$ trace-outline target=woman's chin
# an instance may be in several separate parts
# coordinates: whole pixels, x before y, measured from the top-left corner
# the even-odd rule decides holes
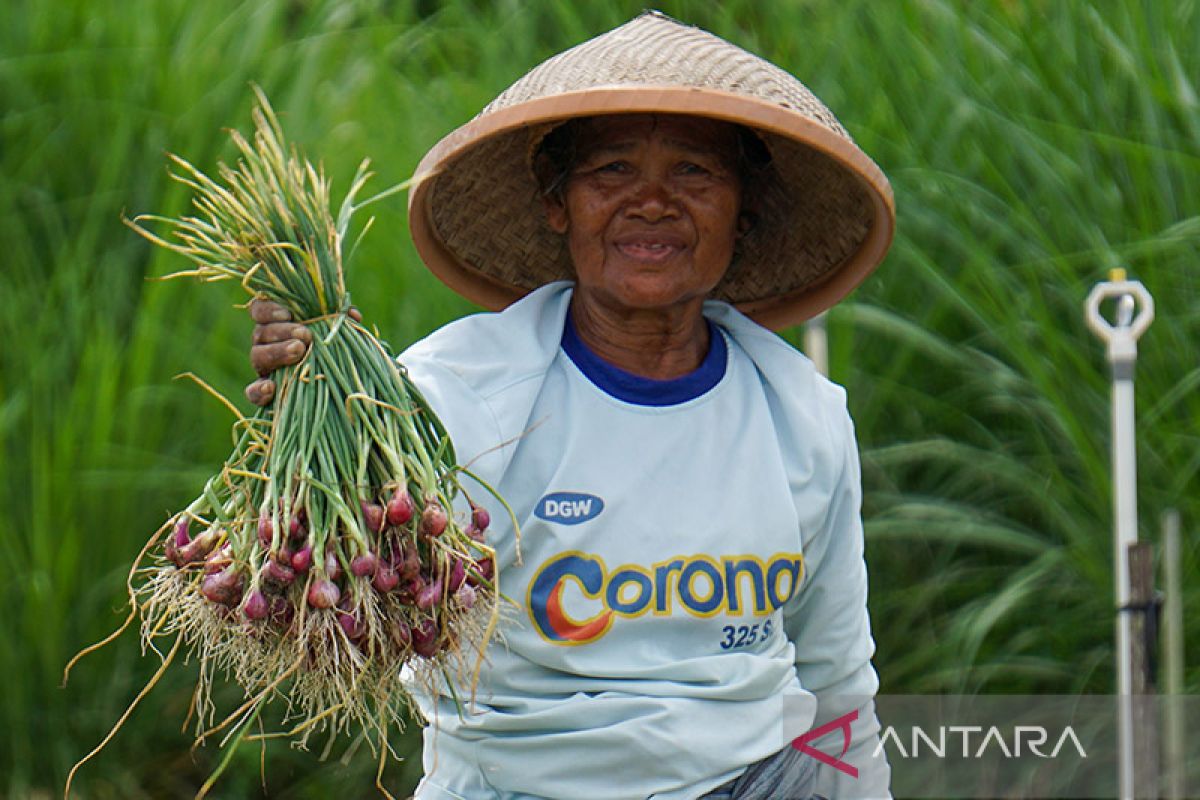
[[[707,290],[699,291],[691,287],[681,286],[669,276],[640,276],[604,288],[582,286],[577,291],[584,295],[585,302],[591,295],[616,311],[676,313],[679,309],[694,305],[699,306],[708,294]]]

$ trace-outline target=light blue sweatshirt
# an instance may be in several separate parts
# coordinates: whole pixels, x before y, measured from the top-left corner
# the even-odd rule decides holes
[[[713,336],[708,358],[696,373],[672,382],[649,382],[598,361],[565,328],[572,285],[560,282],[539,289],[503,312],[472,316],[446,326],[407,350],[400,358],[448,429],[460,460],[499,490],[515,511],[521,528],[520,560],[508,515],[494,512],[489,542],[496,548],[501,591],[521,604],[501,643],[490,646],[475,702],[462,716],[448,698],[421,698],[425,715],[424,777],[416,798],[692,798],[716,787],[823,721],[859,709],[847,761],[875,747],[877,727],[870,699],[878,688],[867,612],[857,452],[843,391],[820,376],[804,356],[724,303],[705,305]],[[887,769],[878,765],[855,778],[822,764],[820,790],[828,796],[887,797]]]

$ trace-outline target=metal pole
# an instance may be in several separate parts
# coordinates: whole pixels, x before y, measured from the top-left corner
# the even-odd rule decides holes
[[[1177,510],[1170,509],[1163,516],[1164,579],[1166,591],[1164,621],[1165,677],[1165,692],[1168,698],[1165,707],[1165,755],[1167,778],[1167,797],[1173,800],[1181,800],[1184,796],[1184,777],[1186,762],[1184,751],[1184,717],[1181,705],[1184,690],[1183,619],[1180,567],[1180,516]]]
[[[1112,270],[1109,281],[1097,284],[1088,296],[1086,304],[1087,322],[1092,331],[1106,343],[1112,378],[1112,445],[1115,590],[1117,612],[1116,629],[1116,653],[1118,684],[1119,793],[1122,800],[1132,800],[1134,795],[1133,718],[1131,706],[1132,679],[1130,613],[1130,578],[1128,566],[1128,547],[1137,541],[1136,464],[1133,378],[1137,355],[1137,341],[1153,319],[1153,298],[1140,282],[1127,280],[1124,270]],[[1101,313],[1100,304],[1105,299],[1115,299],[1117,303],[1116,325],[1110,324]],[[1136,319],[1134,312],[1140,304]]]
[[[1160,768],[1157,703],[1156,705],[1155,649],[1157,642],[1158,601],[1154,588],[1153,548],[1149,542],[1139,542],[1129,546],[1128,555],[1130,578],[1130,611],[1127,615],[1130,621],[1131,634],[1132,694],[1131,698],[1134,766],[1134,782],[1137,797],[1143,800],[1159,799]]]

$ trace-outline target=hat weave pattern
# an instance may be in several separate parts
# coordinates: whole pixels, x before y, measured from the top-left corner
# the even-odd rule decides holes
[[[557,123],[573,117],[633,111],[675,113],[681,97],[691,113],[744,124],[759,135],[773,158],[762,179],[754,183],[755,196],[744,198],[759,214],[755,228],[741,239],[735,261],[713,294],[752,314],[765,309],[773,324],[796,322],[837,301],[852,285],[816,300],[806,297],[857,258],[855,284],[883,257],[878,241],[882,222],[891,241],[891,194],[883,175],[856,146],[828,108],[789,73],[717,36],[649,11],[626,24],[544,61],[494,99],[474,120],[445,139],[422,163],[417,176],[427,183],[410,212],[410,220],[423,213],[440,252],[422,254],[439,275],[437,260],[453,259],[459,291],[471,297],[471,280],[511,291],[510,300],[548,282],[574,276],[563,237],[549,229],[529,161],[532,146]],[[471,131],[503,117],[519,121],[471,139]],[[858,163],[845,164],[844,151],[874,171],[865,181]],[[863,244],[874,235],[876,241],[865,265]],[[772,112],[783,123],[756,124]],[[523,109],[536,109],[540,116],[522,117]],[[545,112],[551,102],[558,111]]]
[[[653,85],[660,81],[665,85],[685,85],[749,95],[795,110],[845,137],[851,138],[835,117],[807,88],[787,72],[757,56],[697,27],[686,26],[658,12],[646,12],[626,25],[560,53],[537,66],[488,104],[478,116],[530,99],[603,86]]]

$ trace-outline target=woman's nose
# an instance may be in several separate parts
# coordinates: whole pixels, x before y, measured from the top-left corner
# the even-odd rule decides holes
[[[626,211],[631,215],[652,222],[656,222],[665,217],[677,216],[678,208],[674,192],[665,180],[652,176],[646,176],[633,187]]]

